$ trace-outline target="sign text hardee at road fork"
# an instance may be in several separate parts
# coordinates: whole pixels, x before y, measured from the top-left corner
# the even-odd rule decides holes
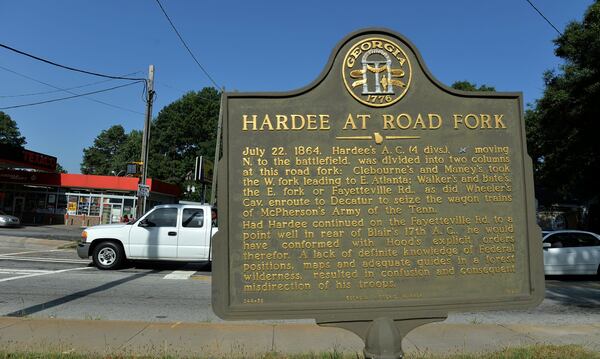
[[[218,188],[220,223],[214,246],[213,307],[219,316],[231,319],[258,318],[332,318],[343,320],[367,320],[382,316],[398,319],[416,318],[428,312],[515,308],[535,305],[543,298],[543,282],[540,235],[535,219],[531,162],[526,153],[521,93],[465,92],[450,89],[433,78],[414,46],[399,34],[377,29],[352,33],[338,45],[320,77],[307,87],[290,93],[226,93],[223,101],[224,153],[220,166]]]

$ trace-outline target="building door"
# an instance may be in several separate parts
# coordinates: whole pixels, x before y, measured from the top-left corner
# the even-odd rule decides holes
[[[121,222],[122,210],[122,205],[120,204],[111,204],[110,221],[110,223],[117,223]]]
[[[111,205],[108,203],[104,203],[102,207],[101,220],[101,224],[110,224],[111,210]]]
[[[13,201],[13,215],[21,219],[22,219],[22,215],[24,211],[25,199],[24,197],[15,197]]]

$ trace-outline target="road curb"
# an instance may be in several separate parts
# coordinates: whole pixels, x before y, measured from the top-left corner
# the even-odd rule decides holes
[[[341,329],[320,327],[314,324],[271,324],[239,322],[223,323],[163,323],[17,318],[0,317],[0,347],[9,352],[50,352],[110,355],[128,355],[167,356],[250,357],[272,352],[287,354],[310,353],[361,353],[363,346],[362,341],[355,335]],[[431,354],[453,354],[491,352],[511,347],[541,344],[575,344],[594,351],[600,351],[600,328],[593,325],[550,326],[530,325],[458,324],[434,323],[417,328],[406,337],[403,345],[406,352],[422,355]]]

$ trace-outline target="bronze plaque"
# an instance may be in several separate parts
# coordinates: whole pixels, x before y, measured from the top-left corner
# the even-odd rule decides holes
[[[396,319],[416,318],[449,311],[518,308],[536,305],[543,299],[544,287],[540,230],[536,226],[531,161],[526,152],[521,93],[465,92],[454,90],[438,82],[428,71],[415,47],[400,35],[387,30],[373,29],[352,33],[338,45],[320,77],[308,87],[289,93],[225,93],[222,105],[224,155],[220,162],[218,183],[219,231],[214,240],[213,309],[220,317],[229,319],[314,318],[321,320],[368,320],[382,315]]]

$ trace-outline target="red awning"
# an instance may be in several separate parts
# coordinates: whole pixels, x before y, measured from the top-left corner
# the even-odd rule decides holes
[[[107,176],[76,174],[62,174],[39,172],[8,170],[0,170],[0,182],[6,182],[23,184],[69,188],[78,188],[102,190],[125,191],[137,191],[138,187],[139,179],[135,177],[127,177]],[[147,179],[146,184],[150,186],[150,191],[163,194],[179,197],[181,192],[178,186],[157,180],[151,179]]]

